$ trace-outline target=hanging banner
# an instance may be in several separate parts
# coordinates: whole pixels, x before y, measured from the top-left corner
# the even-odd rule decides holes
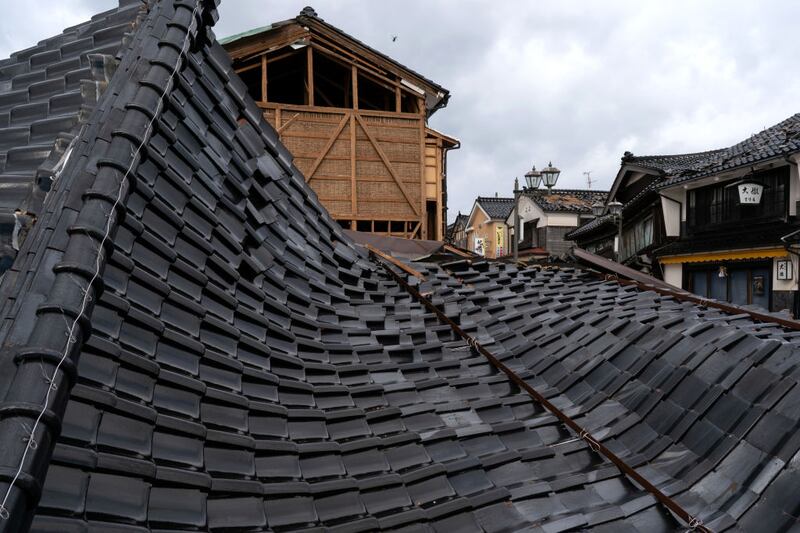
[[[477,254],[481,255],[485,255],[485,248],[484,246],[485,242],[484,238],[480,237],[476,237],[474,240],[474,249],[473,251]]]
[[[501,225],[496,228],[496,256],[499,257],[504,255],[504,229]]]

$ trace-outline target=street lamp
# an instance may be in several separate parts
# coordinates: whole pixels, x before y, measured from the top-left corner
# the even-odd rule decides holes
[[[524,175],[529,189],[535,190],[539,188],[541,184],[542,180],[542,173],[536,170],[535,164],[531,170]]]
[[[608,203],[609,212],[616,221],[618,225],[617,247],[616,256],[616,261],[621,264],[622,260],[622,212],[623,204],[615,200]]]
[[[514,186],[514,222],[513,251],[514,260],[516,263],[518,259],[519,233],[519,225],[520,221],[519,212],[519,200],[521,191],[519,189],[519,182],[517,177],[515,177]]]
[[[560,170],[557,168],[552,166],[552,162],[549,162],[548,166],[541,170],[541,174],[545,185],[548,189],[548,193],[555,186],[560,174]]]
[[[604,204],[603,204],[599,202],[595,202],[591,207],[592,214],[596,217],[600,217],[603,213],[604,209]]]

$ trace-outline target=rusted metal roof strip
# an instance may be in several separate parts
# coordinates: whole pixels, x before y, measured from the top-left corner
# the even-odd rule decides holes
[[[707,533],[712,532],[676,502],[657,488],[643,476],[595,438],[574,420],[550,402],[541,394],[479,343],[476,339],[464,331],[425,296],[409,284],[386,263],[380,259],[379,254],[374,254],[374,258],[379,262],[390,276],[411,295],[431,312],[443,323],[449,326],[454,332],[468,343],[474,350],[482,355],[496,368],[506,374],[508,378],[525,391],[548,411],[555,416],[565,425],[574,431],[579,438],[586,441],[590,449],[606,458],[616,466],[626,475],[655,497],[660,503],[677,516],[692,530]]]

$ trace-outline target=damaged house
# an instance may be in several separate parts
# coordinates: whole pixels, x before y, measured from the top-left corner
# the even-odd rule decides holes
[[[233,36],[222,41],[233,60],[235,70],[245,83],[249,92],[294,158],[295,163],[324,206],[344,229],[417,239],[444,240],[447,217],[447,151],[461,147],[459,141],[428,127],[428,118],[447,105],[450,95],[446,89],[363,43],[320,18],[312,8],[307,7],[295,18]]]
[[[187,0],[130,1],[0,61],[0,140],[4,145],[0,176],[16,186],[0,189],[3,207],[32,217],[0,284],[0,532],[140,533],[175,531],[373,531],[488,532],[593,530],[602,532],[723,531],[789,531],[797,526],[800,475],[798,323],[695,303],[676,292],[621,277],[610,279],[588,269],[532,267],[455,257],[391,262],[354,244],[323,206],[215,37],[216,2]],[[71,116],[59,127],[48,121]]]

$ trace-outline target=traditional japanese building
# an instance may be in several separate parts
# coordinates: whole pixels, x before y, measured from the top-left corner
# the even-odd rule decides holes
[[[463,249],[467,249],[467,241],[466,230],[469,217],[468,215],[463,214],[459,211],[454,222],[447,226],[447,231],[445,239],[448,243]]]
[[[800,311],[796,299],[798,287],[797,256],[789,252],[783,238],[800,228],[797,205],[800,200],[800,181],[797,165],[800,160],[800,113],[729,148],[715,152],[688,171],[672,176],[659,186],[667,236],[676,238],[654,252],[662,267],[665,280],[699,295],[742,305],[755,305],[775,311],[786,310]]]
[[[616,259],[629,266],[662,277],[660,265],[654,262],[653,250],[664,244],[668,239],[664,224],[662,202],[666,201],[658,193],[658,186],[671,176],[692,168],[697,162],[705,159],[716,152],[706,152],[670,155],[636,156],[626,151],[621,160],[621,165],[610,190],[602,203],[622,202],[622,243],[618,246],[619,221],[605,209],[605,213],[586,224],[566,234],[565,238],[574,242],[578,247],[605,257]]]
[[[496,197],[478,197],[474,203],[467,222],[467,226],[465,230],[468,250],[489,258],[499,258],[511,252],[508,243],[508,234],[506,219],[513,208],[514,198],[504,198]]]
[[[754,305],[774,311],[787,310],[800,311],[795,300],[797,289],[797,257],[789,252],[782,238],[800,228],[797,212],[800,191],[797,164],[800,154],[800,117],[799,113],[728,148],[690,154],[636,157],[627,152],[608,198],[622,203],[622,240],[618,258],[620,262],[654,274],[671,284],[704,297],[744,305]],[[614,243],[618,233],[618,219],[607,211],[605,215],[567,234],[580,248],[609,257],[616,257]]]
[[[609,191],[558,189],[548,190],[544,189],[526,190],[519,197],[520,215],[520,233],[519,250],[538,248],[544,249],[550,257],[564,258],[575,244],[565,238],[565,234],[593,220],[592,205],[606,200]],[[511,241],[516,233],[514,208],[506,219]]]
[[[459,141],[427,126],[428,117],[447,105],[450,95],[448,90],[326,22],[307,6],[297,17],[222,40],[250,94],[293,155],[296,164],[325,207],[343,228],[411,238],[444,240],[446,226],[447,152],[460,146]]]

